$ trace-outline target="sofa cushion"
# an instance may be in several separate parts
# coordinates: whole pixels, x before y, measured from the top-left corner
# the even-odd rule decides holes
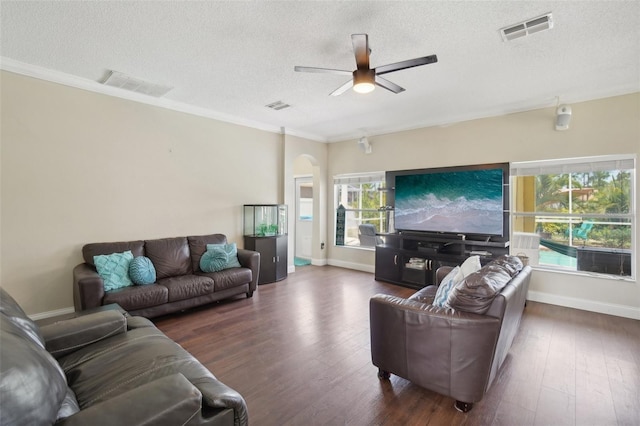
[[[175,277],[167,278],[158,281],[158,284],[167,288],[168,290],[168,301],[173,302],[197,297],[213,293],[214,289],[214,280],[211,278],[206,276],[190,275],[183,275]]]
[[[524,265],[519,256],[503,255],[494,260],[491,264],[496,265],[503,267],[506,272],[512,277],[518,274],[524,267]]]
[[[105,293],[103,301],[103,305],[117,303],[126,311],[145,308],[160,305],[168,302],[168,291],[166,287],[155,284],[141,286],[133,286],[115,290]]]
[[[106,255],[100,255],[94,256],[94,261],[98,274],[102,279],[105,292],[134,285],[129,276],[129,266],[134,257],[131,251],[126,251],[122,253],[114,253]]]
[[[67,391],[64,398],[57,415],[57,419],[63,419],[75,414],[79,412],[80,410],[75,394],[71,388],[67,387]]]
[[[200,272],[198,275],[209,277],[213,279],[214,283],[214,290],[216,292],[246,284],[252,282],[252,271],[247,268],[233,268],[231,269],[226,269],[221,271],[209,273]]]
[[[176,373],[181,373],[191,382],[198,386],[202,383],[206,384],[209,380],[215,380],[214,376],[190,354],[154,327],[142,327],[110,338],[81,349],[60,359],[60,364],[69,378],[69,385],[75,393],[79,405],[83,410],[149,383]],[[143,401],[131,401],[132,410]],[[103,423],[108,423],[107,419]]]
[[[478,271],[468,276],[461,282],[454,286],[450,292],[447,299],[447,305],[455,309],[462,311],[480,314],[485,314],[496,296],[509,282],[512,277],[506,272],[504,267],[490,263]]]
[[[144,241],[131,241],[127,242],[117,242],[95,243],[87,244],[82,248],[83,258],[85,262],[93,266],[95,266],[93,258],[98,255],[103,255],[128,251],[131,251],[134,257],[140,256],[144,255]]]
[[[156,279],[156,272],[152,262],[148,257],[144,256],[138,256],[133,259],[130,264],[129,269],[129,275],[134,284],[139,285],[145,285],[154,283]]]
[[[239,263],[236,243],[228,243],[226,244],[207,244],[207,251],[211,250],[209,249],[221,248],[225,251],[228,257],[226,264],[223,268],[224,269],[232,268],[237,267],[241,267],[243,266]]]
[[[150,258],[156,270],[156,280],[164,278],[189,274],[192,272],[189,245],[186,237],[176,237],[170,238],[150,240],[145,240],[145,248],[146,256]]]
[[[216,246],[210,249],[209,249],[201,256],[200,261],[200,270],[204,272],[213,272],[220,271],[226,268],[228,261],[228,255],[226,251],[223,246]]]
[[[57,420],[58,412],[67,392],[67,385],[65,376],[56,361],[44,348],[25,335],[21,329],[4,315],[0,315],[0,382],[0,400],[2,404],[1,424],[14,425],[37,425],[52,424]]]
[[[207,244],[226,244],[227,240],[225,234],[207,234],[209,235],[191,236],[187,237],[191,255],[192,269],[194,272],[201,271],[199,266],[201,256],[207,251]]]

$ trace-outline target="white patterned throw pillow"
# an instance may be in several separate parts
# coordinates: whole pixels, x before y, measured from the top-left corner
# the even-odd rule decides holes
[[[459,282],[458,279],[461,275],[460,273],[461,269],[458,265],[449,272],[441,282],[438,288],[432,305],[438,307],[448,307],[446,304],[449,293],[454,286]]]
[[[481,265],[479,256],[475,255],[466,259],[460,267],[460,270],[462,274],[463,278],[465,278],[471,274],[481,269]]]

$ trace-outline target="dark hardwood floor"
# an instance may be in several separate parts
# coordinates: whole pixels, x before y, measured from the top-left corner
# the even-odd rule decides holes
[[[640,425],[640,321],[532,302],[528,302],[519,332],[500,373],[487,395],[467,414],[456,412],[452,399],[424,389],[393,375],[389,381],[380,381],[370,359],[368,305],[370,296],[379,292],[408,297],[414,290],[376,281],[372,274],[334,267],[305,266],[299,268],[285,280],[261,286],[251,299],[241,298],[154,320],[157,326],[201,361],[223,382],[240,392],[248,403],[250,425],[581,425]]]

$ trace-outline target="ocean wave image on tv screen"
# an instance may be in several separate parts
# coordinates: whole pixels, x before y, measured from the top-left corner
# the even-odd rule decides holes
[[[503,229],[503,182],[501,169],[453,171],[419,174],[401,175],[396,176],[395,187],[395,227],[399,230],[408,230],[442,232],[451,232],[467,234],[502,235]]]

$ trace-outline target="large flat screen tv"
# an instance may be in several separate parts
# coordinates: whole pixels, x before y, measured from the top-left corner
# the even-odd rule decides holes
[[[393,188],[394,208],[394,228],[399,231],[411,231],[458,234],[482,237],[508,237],[508,214],[507,189],[509,168],[507,162],[498,164],[475,165],[441,168],[387,172],[387,184]]]

